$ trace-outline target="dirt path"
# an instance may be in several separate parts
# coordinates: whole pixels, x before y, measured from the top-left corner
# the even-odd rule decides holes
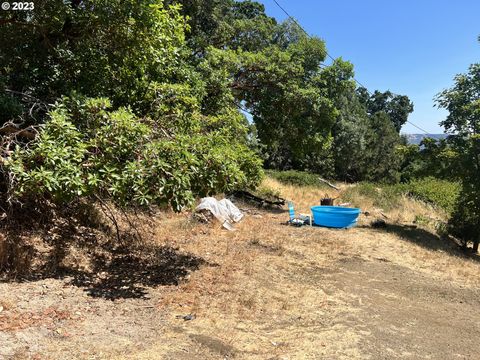
[[[354,309],[339,322],[364,334],[359,345],[362,354],[370,356],[375,359],[389,358],[434,359],[477,359],[480,349],[480,345],[477,338],[480,333],[480,317],[478,311],[480,304],[480,292],[476,289],[466,289],[430,276],[413,271],[405,267],[381,261],[375,262],[352,258],[339,263],[338,271],[332,274],[331,281],[332,297],[335,293]]]
[[[169,251],[159,251],[156,265],[152,267],[136,262],[135,258],[120,260],[87,277],[79,272],[62,277],[40,279],[36,281],[12,281],[0,283],[0,359],[284,359],[476,359],[480,350],[480,343],[476,337],[480,334],[480,289],[477,277],[480,267],[478,258],[464,259],[447,244],[425,230],[393,225],[383,231],[366,228],[339,231],[317,228],[295,228],[281,225],[284,214],[251,213],[233,234],[207,225],[189,226],[181,215],[159,220],[155,243]]]

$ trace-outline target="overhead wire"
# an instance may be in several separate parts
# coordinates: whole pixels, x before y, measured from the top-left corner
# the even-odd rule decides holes
[[[276,5],[283,11],[288,18],[292,21],[311,39],[312,37],[300,24],[296,19],[292,16],[282,7],[277,0],[273,0]],[[423,132],[428,135],[430,133],[420,127],[407,119],[407,123],[408,123]],[[353,78],[353,79],[357,84],[366,89],[366,90],[370,96],[374,96],[373,95],[368,89],[368,88],[359,81],[357,79]],[[333,61],[337,60],[326,51],[325,52],[327,57]]]

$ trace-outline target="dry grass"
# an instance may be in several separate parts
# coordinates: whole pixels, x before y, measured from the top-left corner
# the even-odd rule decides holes
[[[364,212],[370,212],[370,218],[360,217],[360,225],[369,224],[373,217],[385,218],[382,214],[386,215],[389,221],[395,223],[412,223],[419,219],[424,219],[424,225],[429,225],[432,230],[435,230],[436,222],[446,221],[446,215],[443,211],[434,208],[430,205],[420,201],[404,196],[400,196],[399,201],[399,206],[386,211],[375,206],[373,199],[357,194],[353,193],[353,199],[348,199],[353,205],[359,207]],[[347,202],[344,195],[347,190],[356,185],[342,183],[336,184],[340,191],[326,186],[322,187],[301,187],[290,185],[285,185],[271,178],[264,179],[263,186],[268,187],[280,192],[285,198],[294,202],[296,211],[300,213],[309,214],[311,206],[320,204],[320,199],[326,197],[337,199],[336,204]]]
[[[352,259],[375,263],[380,261],[421,273],[439,282],[448,281],[472,288],[478,288],[480,263],[476,258],[467,259],[433,232],[434,223],[412,224],[419,217],[443,219],[433,208],[407,198],[401,199],[402,206],[389,212],[376,211],[369,199],[358,199],[354,202],[373,214],[368,217],[362,215],[359,227],[348,230],[337,230],[307,227],[297,228],[284,225],[289,213],[254,209],[245,204],[239,206],[247,211],[247,215],[234,232],[225,231],[218,223],[200,224],[193,222],[189,213],[177,214],[166,212],[157,213],[154,217],[131,218],[141,235],[144,246],[159,246],[173,249],[179,254],[189,254],[204,261],[199,271],[190,271],[178,286],[162,286],[160,298],[153,311],[165,314],[165,322],[157,325],[164,329],[158,341],[146,348],[131,346],[123,350],[111,347],[101,358],[144,359],[222,359],[234,357],[238,359],[306,359],[330,358],[341,359],[366,358],[361,351],[360,343],[371,334],[369,329],[352,327],[345,319],[356,315],[361,310],[351,305],[352,301],[362,301],[350,288],[333,287],[330,280],[341,263]],[[280,191],[285,198],[294,201],[297,213],[310,213],[310,206],[318,204],[321,197],[339,197],[347,186],[342,184],[340,193],[327,187],[323,188],[286,186],[267,178],[263,185]],[[368,226],[371,220],[383,213],[387,216],[388,228],[375,230]],[[176,316],[194,314],[195,320],[186,321]],[[121,221],[121,228],[127,230],[131,224]]]
[[[361,337],[358,332],[340,324],[333,324],[325,331],[324,319],[344,316],[345,312],[353,311],[340,296],[332,297],[319,288],[320,275],[325,276],[340,259],[361,258],[369,261],[379,259],[425,273],[438,279],[448,280],[471,286],[478,286],[479,262],[461,257],[427,228],[410,228],[415,234],[403,233],[396,227],[388,231],[360,227],[346,231],[317,228],[295,228],[281,225],[288,217],[287,213],[271,213],[262,211],[260,216],[249,216],[237,227],[237,232],[227,232],[218,225],[193,225],[188,216],[170,214],[156,224],[156,241],[203,258],[211,265],[192,273],[187,282],[165,297],[158,306],[172,314],[170,331],[166,331],[161,343],[132,357],[138,359],[173,358],[216,358],[237,354],[236,358],[261,359],[286,356],[290,359],[311,359],[332,356],[337,359],[361,358],[357,345]],[[323,196],[338,197],[338,193],[333,189],[308,187],[304,188],[283,185],[272,179],[266,179],[264,185],[279,190],[284,197],[295,202],[297,212],[309,213],[310,206],[318,203]],[[402,202],[403,209],[396,209],[386,214],[393,225],[400,226],[413,221],[417,215],[440,218],[430,206],[404,198]],[[174,314],[196,314],[196,320],[190,323],[176,320]],[[367,225],[369,220],[363,216],[362,223]],[[418,241],[408,238],[419,235]],[[365,201],[365,209],[372,205]]]
[[[361,256],[371,257],[372,253],[408,267],[432,272],[442,276],[447,276],[449,280],[455,279],[474,284],[479,284],[477,273],[480,268],[475,257],[471,259],[465,257],[456,249],[455,245],[437,235],[437,228],[448,219],[444,212],[425,203],[402,195],[399,200],[399,206],[387,211],[375,207],[372,199],[358,195],[352,199],[352,203],[361,208],[363,212],[369,212],[370,216],[360,215],[359,220],[360,227],[368,227],[353,229],[342,234],[342,239],[346,241],[349,247],[348,252]],[[311,204],[318,204],[321,197],[338,197],[340,202],[344,193],[349,187],[356,185],[336,184],[342,190],[338,191],[330,188],[323,188],[286,186],[272,179],[266,179],[265,185],[276,189],[282,193],[285,197],[294,201],[296,209],[309,215]],[[370,229],[369,226],[376,218],[383,219],[390,225],[388,231]]]
[[[133,358],[179,358],[183,352],[186,358],[191,358],[193,349],[201,349],[198,358],[216,358],[242,352],[244,357],[261,359],[287,353],[296,353],[299,358],[312,358],[321,353],[322,347],[318,348],[319,337],[325,343],[336,343],[340,351],[353,356],[355,351],[351,346],[354,335],[337,333],[315,335],[315,319],[324,313],[332,311],[327,298],[309,278],[311,269],[319,266],[318,258],[322,259],[321,264],[328,264],[330,256],[320,244],[312,245],[312,254],[304,255],[304,244],[310,236],[306,230],[298,229],[302,235],[294,234],[279,224],[282,216],[271,215],[260,219],[249,217],[239,226],[237,232],[228,233],[218,228],[203,227],[175,242],[180,251],[192,252],[205,258],[212,265],[192,274],[187,282],[158,305],[162,308],[167,307],[172,315],[193,313],[197,316],[193,323],[180,323],[172,318],[172,331],[167,333],[161,344],[140,354],[135,354]],[[168,232],[170,226],[177,228],[178,223],[171,219],[164,222],[161,232]],[[332,243],[332,247],[341,248]]]

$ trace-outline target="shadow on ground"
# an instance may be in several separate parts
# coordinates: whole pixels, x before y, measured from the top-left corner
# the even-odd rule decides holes
[[[90,296],[112,300],[123,298],[148,298],[148,287],[172,285],[176,286],[192,271],[197,270],[205,261],[198,257],[178,253],[173,249],[165,247],[161,247],[148,251],[140,256],[127,252],[114,254],[113,258],[108,263],[102,263],[101,259],[96,259],[96,264],[94,270],[89,272],[66,270],[64,275],[70,275],[72,279],[69,284],[84,288]]]
[[[0,230],[6,234],[4,242],[0,236],[0,245],[3,245],[3,255],[0,247],[0,282],[20,282],[35,281],[49,278],[64,279],[67,283],[84,289],[90,296],[113,300],[123,298],[148,298],[148,288],[159,286],[178,285],[191,272],[203,265],[215,266],[194,255],[183,253],[174,248],[156,245],[153,241],[146,241],[138,237],[138,232],[124,226],[120,234],[116,234],[102,223],[92,224],[63,216],[34,227],[27,224],[17,223],[10,226],[3,226]]]
[[[459,256],[477,261],[480,261],[480,255],[472,254],[464,249],[452,238],[448,236],[440,236],[425,229],[412,225],[392,224],[388,223],[384,228],[375,229],[375,231],[384,232],[396,235],[405,240],[428,249],[436,251],[443,251],[453,256]],[[370,227],[365,227],[370,229]]]
[[[140,299],[148,299],[148,288],[160,286],[178,285],[191,272],[197,270],[203,265],[210,265],[201,258],[188,254],[183,254],[172,248],[148,246],[141,247],[135,246],[124,247],[120,249],[99,251],[97,248],[85,249],[86,252],[91,252],[89,260],[91,265],[88,271],[83,270],[74,264],[70,266],[65,264],[66,248],[71,248],[72,243],[64,243],[54,248],[44,265],[29,274],[8,276],[8,272],[2,281],[7,282],[17,282],[36,281],[48,278],[66,279],[68,285],[73,285],[84,289],[90,296],[109,300],[135,298]],[[26,247],[27,251],[32,254],[36,251],[31,247]]]

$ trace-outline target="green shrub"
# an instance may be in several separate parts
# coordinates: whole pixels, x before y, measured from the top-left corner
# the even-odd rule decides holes
[[[325,187],[325,184],[319,181],[319,177],[318,175],[306,172],[293,170],[283,171],[267,170],[266,174],[284,184],[290,185],[303,186],[310,186]]]
[[[426,178],[417,180],[404,184],[400,183],[391,185],[386,185],[371,183],[359,183],[355,186],[348,188],[342,196],[342,200],[354,203],[358,196],[371,199],[375,206],[388,211],[400,205],[400,200],[402,195],[406,195],[431,204],[444,210],[449,214],[451,214],[455,206],[460,190],[460,186],[458,183],[432,178]]]
[[[461,188],[460,183],[432,178],[426,178],[424,179],[414,180],[408,184],[408,193],[409,195],[445,210],[449,214],[453,213]]]
[[[47,192],[55,200],[61,202],[70,200],[75,197],[84,195],[89,191],[84,179],[84,171],[82,164],[86,155],[88,146],[82,140],[83,136],[69,120],[66,114],[62,111],[53,111],[50,119],[32,147],[24,149],[17,146],[12,156],[6,163],[6,170],[10,175],[11,181],[10,185],[14,196],[25,194],[35,197],[43,197]]]
[[[158,122],[151,119],[140,119],[127,109],[109,110],[110,102],[106,99],[84,99],[77,102],[66,98],[51,114],[39,136],[29,147],[17,148],[3,166],[3,171],[8,173],[10,180],[10,190],[12,197],[21,201],[27,198],[53,201],[57,203],[67,203],[77,198],[87,196],[104,198],[123,206],[147,206],[153,204],[167,204],[177,211],[192,204],[195,197],[230,191],[238,188],[255,187],[260,181],[262,174],[260,159],[239,139],[232,138],[232,133],[221,126],[205,129],[199,121],[194,132],[175,131],[175,127],[162,131],[158,130]],[[193,114],[190,121],[194,122],[196,118]]]

